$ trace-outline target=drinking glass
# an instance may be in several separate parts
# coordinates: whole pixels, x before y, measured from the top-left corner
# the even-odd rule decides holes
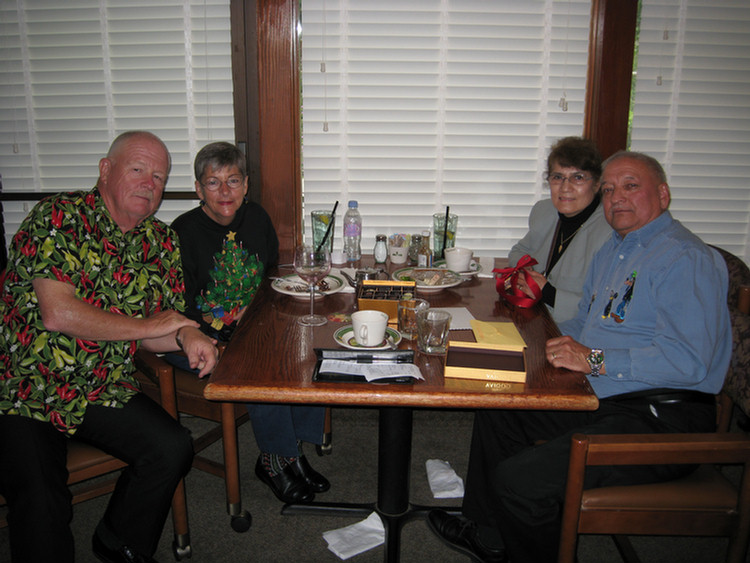
[[[323,241],[328,232],[328,237],[325,246],[331,253],[333,250],[333,244],[335,228],[335,216],[332,216],[331,211],[325,210],[316,210],[311,212],[311,216],[313,244],[316,249]]]
[[[447,227],[446,231],[446,218],[445,213],[435,213],[433,216],[433,230],[434,234],[433,247],[433,255],[435,260],[443,259],[443,242],[445,239],[445,248],[451,248],[455,246],[455,236],[457,227],[458,217],[456,214],[449,214]]]
[[[322,248],[318,252],[313,245],[300,245],[295,249],[294,264],[294,268],[296,272],[304,281],[308,282],[310,289],[310,314],[302,317],[298,320],[299,324],[306,326],[318,326],[326,324],[327,320],[323,315],[314,315],[314,309],[315,287],[317,283],[326,277],[331,268],[330,254],[327,248]]]

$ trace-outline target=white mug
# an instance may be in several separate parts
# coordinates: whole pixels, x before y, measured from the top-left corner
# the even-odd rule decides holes
[[[376,310],[360,310],[352,314],[352,323],[355,341],[361,346],[372,347],[380,345],[383,342],[389,317],[386,313]]]
[[[473,251],[467,248],[456,247],[445,249],[445,261],[447,269],[457,272],[467,272],[470,270],[470,266],[473,255]]]

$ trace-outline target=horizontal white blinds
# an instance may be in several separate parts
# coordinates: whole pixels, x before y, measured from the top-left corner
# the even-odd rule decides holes
[[[98,174],[97,164],[115,135],[130,129],[148,129],[160,136],[171,151],[173,163],[167,190],[193,190],[192,160],[198,149],[211,140],[234,140],[229,8],[229,0],[65,0],[0,0],[0,169],[4,191],[52,192],[93,187]],[[196,205],[192,200],[159,212],[162,218],[169,221],[181,211]],[[6,202],[7,222],[14,218],[13,202]],[[6,224],[6,229],[11,235],[18,225]]]
[[[547,195],[542,176],[548,147],[560,137],[582,133],[590,12],[590,1],[440,0],[404,1],[302,0],[303,165],[305,225],[309,225],[309,211],[330,208],[339,199],[338,224],[334,246],[342,247],[341,223],[348,199],[358,200],[363,220],[363,250],[371,253],[376,233],[415,233],[431,226],[431,214],[449,209],[459,216],[457,243],[475,249],[475,254],[503,256],[525,232],[532,203]],[[559,106],[563,96],[566,110]]]
[[[631,144],[633,149],[648,152],[664,163],[672,192],[672,214],[707,242],[724,248],[750,262],[748,243],[750,224],[750,27],[750,4],[745,0],[642,0],[636,86],[634,99]]]

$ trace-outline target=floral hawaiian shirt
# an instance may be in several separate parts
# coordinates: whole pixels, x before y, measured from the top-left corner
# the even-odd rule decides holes
[[[55,195],[38,203],[21,225],[12,241],[7,274],[0,302],[0,414],[20,415],[51,422],[58,430],[72,434],[82,421],[89,403],[119,408],[138,392],[138,385],[132,374],[135,370],[133,356],[138,346],[136,341],[87,341],[44,329],[32,283],[35,278],[50,278],[74,285],[78,298],[97,307],[122,315],[144,317],[164,309],[184,310],[184,285],[176,236],[170,227],[152,216],[127,233],[122,232],[108,212],[97,189],[87,192],[74,192]]]

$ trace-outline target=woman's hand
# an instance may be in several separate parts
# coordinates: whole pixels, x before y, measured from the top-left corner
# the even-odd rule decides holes
[[[542,274],[537,272],[531,268],[523,269],[529,277],[530,276],[533,281],[539,286],[540,292],[546,283],[547,285],[547,280]],[[532,298],[536,298],[536,297],[526,283],[523,277],[519,276],[517,286],[523,293]]]

